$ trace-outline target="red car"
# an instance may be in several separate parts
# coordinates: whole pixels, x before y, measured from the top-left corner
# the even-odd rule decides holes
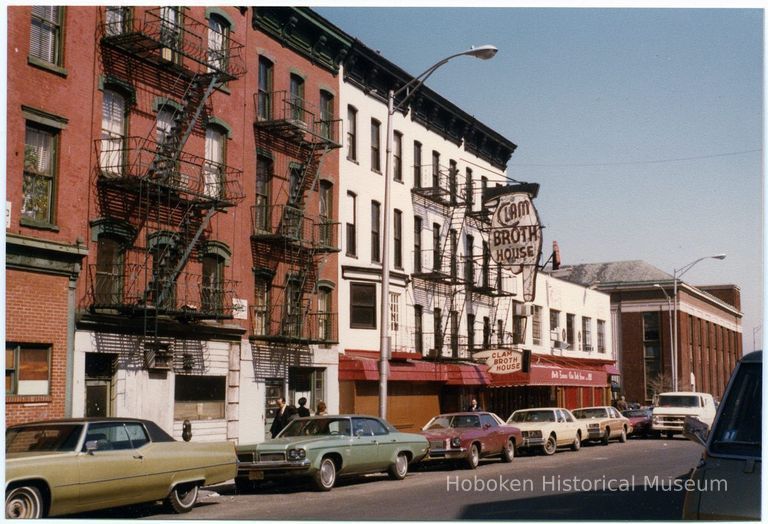
[[[498,416],[489,412],[459,412],[437,415],[425,425],[421,433],[429,440],[430,448],[426,460],[463,460],[470,469],[476,468],[481,458],[499,456],[503,462],[509,462],[514,458],[517,448],[522,441],[521,432],[515,427],[506,425]]]
[[[621,414],[629,420],[632,427],[631,435],[636,436],[640,436],[644,438],[653,435],[654,433],[652,429],[652,409],[648,408],[640,408],[622,411]]]

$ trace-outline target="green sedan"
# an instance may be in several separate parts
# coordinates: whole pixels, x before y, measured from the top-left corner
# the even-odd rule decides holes
[[[428,440],[421,435],[400,432],[386,421],[375,417],[354,415],[308,417],[295,419],[274,439],[263,443],[237,446],[238,472],[235,480],[238,489],[245,491],[253,489],[258,481],[289,476],[308,476],[320,491],[332,490],[338,476],[350,476],[381,472],[387,472],[392,479],[400,480],[406,477],[409,465],[420,461],[428,453]]]
[[[6,431],[5,477],[6,481],[6,518],[39,518],[160,500],[164,500],[171,511],[181,513],[190,511],[196,502],[199,487],[231,480],[236,474],[236,459],[233,442],[178,442],[151,421],[126,418],[99,418],[95,419],[68,419],[36,422],[8,427]]]

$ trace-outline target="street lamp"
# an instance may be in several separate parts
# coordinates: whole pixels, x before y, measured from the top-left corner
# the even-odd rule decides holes
[[[440,67],[452,59],[457,57],[466,55],[485,60],[492,58],[497,52],[497,47],[490,45],[482,45],[447,57],[434,64],[422,73],[397,90],[388,90],[388,105],[386,155],[384,179],[385,189],[384,194],[382,234],[383,239],[382,262],[382,284],[380,321],[381,325],[380,336],[379,402],[379,414],[380,418],[386,418],[387,404],[387,387],[389,372],[389,358],[390,354],[389,335],[389,287],[390,271],[388,231],[389,227],[390,201],[390,182],[392,166],[392,146],[394,138],[393,116],[396,111],[404,107],[406,103],[425,81]],[[395,98],[405,92],[406,96],[395,105]]]
[[[674,354],[674,344],[672,307],[672,298],[668,294],[663,286],[662,287],[659,283],[655,283],[654,286],[660,289],[663,293],[667,301],[668,305],[669,330],[670,342],[670,350],[671,354]]]
[[[695,265],[699,262],[706,259],[715,259],[722,260],[726,258],[726,254],[717,254],[699,258],[677,269],[674,269],[673,276],[674,317],[674,338],[672,358],[673,374],[672,372],[673,386],[673,391],[678,391],[677,363],[679,350],[678,345],[678,326],[679,322],[678,315],[679,302],[678,291],[678,280]]]

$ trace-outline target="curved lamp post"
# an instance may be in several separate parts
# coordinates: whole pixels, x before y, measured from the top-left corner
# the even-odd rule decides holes
[[[380,418],[386,418],[387,406],[387,387],[389,372],[390,343],[389,336],[389,283],[390,271],[388,230],[389,226],[390,204],[390,183],[392,164],[392,146],[394,138],[394,131],[392,122],[394,113],[404,107],[408,100],[435,71],[452,59],[461,56],[471,56],[485,60],[492,58],[497,52],[497,48],[491,45],[483,45],[449,56],[439,61],[396,91],[388,90],[388,108],[385,171],[384,176],[385,187],[382,232],[383,243],[382,256],[382,283],[380,321],[381,325],[380,332],[379,403],[379,414]],[[406,96],[395,105],[395,98],[405,92]]]
[[[678,355],[679,351],[678,344],[678,326],[679,322],[678,315],[679,303],[678,290],[678,282],[681,276],[688,271],[699,262],[706,259],[715,259],[722,260],[726,258],[726,254],[717,254],[699,258],[677,269],[674,269],[673,276],[674,319],[674,337],[672,357],[673,374],[672,372],[673,391],[677,392],[679,387],[678,380]]]

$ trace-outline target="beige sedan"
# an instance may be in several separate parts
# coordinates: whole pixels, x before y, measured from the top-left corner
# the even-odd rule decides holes
[[[36,422],[9,427],[6,431],[5,477],[6,481],[6,518],[40,518],[160,500],[164,500],[170,510],[179,513],[190,511],[196,502],[199,487],[226,481],[236,476],[236,457],[233,442],[178,442],[151,421],[123,418],[100,418],[96,419],[68,419]]]
[[[581,408],[572,410],[573,415],[587,424],[587,440],[600,441],[605,445],[609,444],[610,439],[617,439],[622,443],[627,442],[627,436],[631,431],[632,426],[629,420],[620,413],[616,408],[609,406],[595,406],[597,407]]]

